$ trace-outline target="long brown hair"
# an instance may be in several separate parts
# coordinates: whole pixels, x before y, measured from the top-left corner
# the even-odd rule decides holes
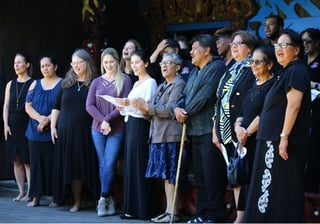
[[[76,56],[80,58],[84,60],[87,65],[86,75],[85,76],[84,84],[88,89],[90,85],[92,80],[96,75],[95,66],[93,62],[93,60],[90,54],[84,49],[78,49],[74,51],[71,58],[74,58],[72,57]],[[72,67],[71,67],[66,74],[65,78],[64,79],[61,84],[63,88],[69,88],[75,84],[77,82],[78,78],[77,74],[74,71]]]

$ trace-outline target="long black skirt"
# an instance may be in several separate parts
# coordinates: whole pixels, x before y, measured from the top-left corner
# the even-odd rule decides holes
[[[30,141],[29,139],[30,162],[30,175],[31,179],[29,196],[34,197],[39,197],[43,195],[52,195],[53,183],[53,173],[54,151],[54,145],[51,141],[49,142],[44,142]]]
[[[124,175],[123,208],[123,213],[126,213],[135,216],[140,219],[147,220],[155,215],[154,205],[151,192],[152,190],[152,180],[145,177],[148,160],[148,139],[150,123],[149,121],[142,118],[135,118],[130,116],[126,125],[124,160]]]
[[[267,223],[284,223],[288,222],[293,223],[298,223],[303,222],[304,210],[304,171],[306,147],[298,146],[289,144],[288,149],[288,160],[283,160],[279,155],[279,142],[258,140],[255,156],[254,163],[248,195],[244,222],[252,222],[256,223],[260,222]]]

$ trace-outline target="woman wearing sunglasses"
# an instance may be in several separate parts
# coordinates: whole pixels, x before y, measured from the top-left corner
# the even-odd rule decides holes
[[[320,138],[320,95],[318,91],[320,91],[320,33],[319,29],[312,28],[308,28],[301,32],[300,36],[303,42],[305,52],[304,61],[308,68],[309,74],[310,76],[312,92],[316,93],[311,105],[311,128],[309,149],[307,158],[306,181],[306,192],[319,193],[320,185],[320,163],[317,161],[320,156],[320,152],[318,149],[318,141]]]

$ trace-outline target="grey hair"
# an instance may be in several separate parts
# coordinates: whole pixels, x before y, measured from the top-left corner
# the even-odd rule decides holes
[[[181,57],[177,54],[173,52],[169,52],[171,53],[165,53],[163,54],[163,58],[168,56],[172,57],[173,61],[176,65],[182,65],[182,61]]]

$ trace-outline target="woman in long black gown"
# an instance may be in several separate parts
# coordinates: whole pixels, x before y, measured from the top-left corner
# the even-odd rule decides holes
[[[247,202],[244,222],[266,222],[264,223],[283,222],[298,223],[303,222],[304,210],[304,176],[305,158],[308,141],[310,114],[310,81],[307,68],[301,59],[303,53],[302,40],[296,32],[290,29],[286,29],[281,34],[275,46],[275,51],[277,60],[283,67],[279,72],[273,85],[267,93],[261,114],[257,136],[257,145]]]
[[[57,93],[56,101],[52,111],[51,124],[51,131],[52,141],[56,144],[54,168],[54,182],[56,186],[53,190],[54,204],[50,207],[54,207],[64,202],[65,194],[71,189],[73,197],[73,206],[69,212],[77,212],[80,208],[82,190],[89,190],[91,198],[97,199],[98,185],[98,165],[95,151],[91,136],[91,129],[92,119],[86,110],[86,99],[89,86],[95,75],[94,64],[89,53],[83,49],[79,49],[73,53],[71,67],[61,84],[61,87]]]

